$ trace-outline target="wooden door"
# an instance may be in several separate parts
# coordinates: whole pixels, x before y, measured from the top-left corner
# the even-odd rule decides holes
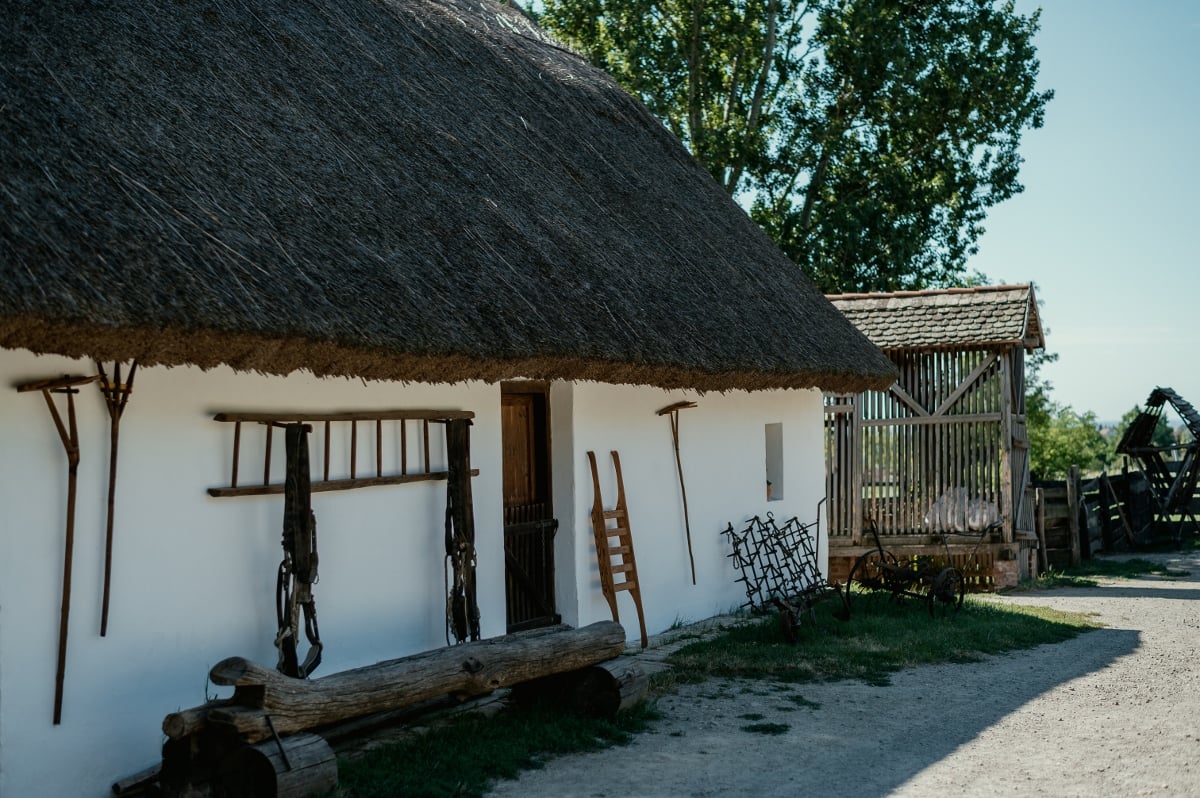
[[[506,573],[506,618],[509,632],[557,623],[561,618],[556,611],[554,592],[554,537],[557,527],[551,503],[549,413],[548,390],[544,383],[522,383],[503,384],[501,406],[502,420],[504,526]]]

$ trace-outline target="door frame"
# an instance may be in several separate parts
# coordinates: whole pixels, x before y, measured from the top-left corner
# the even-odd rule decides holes
[[[529,445],[536,470],[534,492],[544,509],[536,517],[509,518],[508,505],[504,507],[505,593],[507,632],[512,632],[560,622],[561,616],[557,608],[554,537],[558,524],[554,518],[550,392],[549,382],[544,381],[522,380],[501,383],[502,418],[505,399],[512,396],[533,396],[532,440]],[[518,584],[529,591],[538,581],[544,586],[545,593],[531,599],[545,609],[543,615],[512,621],[514,602],[509,592]],[[521,547],[524,554],[510,551],[509,542],[519,530],[520,534],[535,539]],[[525,557],[531,557],[541,571],[531,580],[522,567],[532,564],[518,562]],[[502,463],[502,473],[506,471],[506,464]],[[505,432],[502,420],[502,437]]]

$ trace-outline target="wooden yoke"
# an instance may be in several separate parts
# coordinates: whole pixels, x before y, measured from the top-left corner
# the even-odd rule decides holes
[[[616,451],[611,452],[615,470],[618,490],[617,506],[611,511],[604,510],[594,451],[587,451],[594,488],[594,501],[591,513],[602,592],[610,607],[614,622],[619,622],[616,593],[620,591],[629,591],[638,614],[642,648],[647,648],[648,642],[633,546],[619,457]],[[608,523],[611,519],[617,523],[614,529],[608,529]],[[618,583],[615,578],[619,574],[624,576]],[[615,543],[610,542],[615,537]]]
[[[64,562],[53,719],[55,725],[60,724],[62,707],[71,592],[75,505],[78,467],[80,456],[78,431],[73,397],[78,391],[78,386],[98,380],[98,376],[64,376],[60,378],[39,381],[18,386],[17,392],[41,391],[48,407],[65,450],[68,462],[68,484]],[[51,393],[66,394],[68,423],[65,426]]]

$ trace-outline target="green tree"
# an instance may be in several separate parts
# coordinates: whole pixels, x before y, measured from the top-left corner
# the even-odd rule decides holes
[[[1100,432],[1095,414],[1089,411],[1081,414],[1069,406],[1051,402],[1048,424],[1035,432],[1030,428],[1030,465],[1031,473],[1035,479],[1064,479],[1072,465],[1078,465],[1084,473],[1106,469],[1112,458],[1112,445]]]
[[[1020,191],[1018,147],[1024,130],[1040,127],[1051,94],[1034,88],[1039,67],[1033,42],[1039,15],[1017,15],[1011,2],[976,0],[545,0],[540,23],[572,44],[636,95],[684,142],[724,188],[747,204],[753,217],[824,291],[894,290],[956,284],[966,279],[965,262],[975,250],[987,209]]]
[[[1100,431],[1095,414],[1091,412],[1078,413],[1071,406],[1058,403],[1051,398],[1052,385],[1041,373],[1042,366],[1057,361],[1059,355],[1042,350],[1029,355],[1026,364],[1026,422],[1029,441],[1030,471],[1034,479],[1062,479],[1066,477],[1071,466],[1078,465],[1084,473],[1106,469],[1113,460],[1115,443],[1106,438]]]

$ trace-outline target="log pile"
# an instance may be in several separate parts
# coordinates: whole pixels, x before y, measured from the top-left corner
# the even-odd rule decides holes
[[[159,784],[162,795],[178,798],[205,798],[209,796],[316,795],[336,784],[336,758],[325,740],[313,733],[356,718],[409,708],[447,695],[462,700],[510,687],[523,697],[543,695],[583,713],[612,715],[641,699],[649,681],[632,660],[618,659],[625,647],[625,632],[617,622],[601,622],[579,629],[561,625],[445,648],[314,679],[295,679],[237,656],[221,661],[209,671],[213,684],[235,687],[232,697],[166,715],[163,722],[165,742]]]

